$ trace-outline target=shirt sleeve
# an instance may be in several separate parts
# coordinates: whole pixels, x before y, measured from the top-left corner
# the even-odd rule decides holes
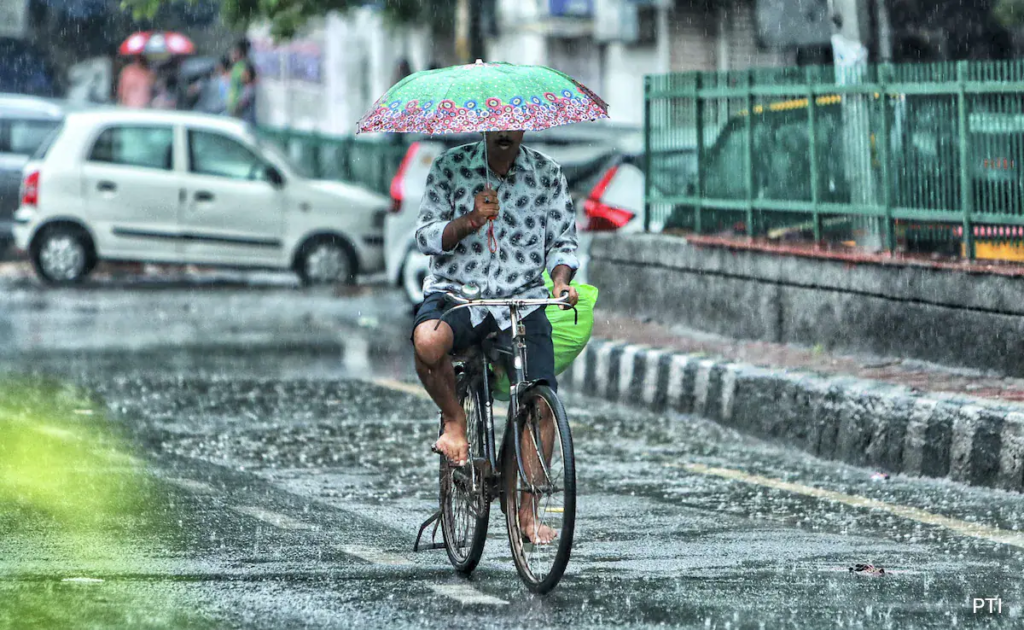
[[[557,266],[566,265],[575,271],[580,267],[577,255],[578,243],[576,225],[575,209],[569,192],[566,179],[559,168],[557,173],[555,194],[552,199],[549,214],[546,236],[546,255],[547,269],[550,274]]]
[[[442,160],[437,158],[433,164],[428,174],[426,188],[421,200],[416,227],[416,241],[418,250],[425,255],[432,256],[444,253],[442,244],[444,230],[447,225],[454,217],[454,207],[451,201],[451,187],[441,164]]]

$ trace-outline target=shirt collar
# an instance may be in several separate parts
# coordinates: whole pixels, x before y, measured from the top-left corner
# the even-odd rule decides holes
[[[476,166],[485,166],[492,177],[494,181],[503,181],[512,178],[516,173],[529,167],[525,147],[521,144],[517,154],[507,174],[503,178],[496,173],[485,161],[485,139],[476,143],[473,161]]]

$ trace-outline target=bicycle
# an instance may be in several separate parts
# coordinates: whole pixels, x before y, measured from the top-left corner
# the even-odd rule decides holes
[[[525,307],[554,305],[572,308],[564,295],[558,299],[483,300],[474,287],[465,287],[461,297],[448,293],[448,299],[456,304],[444,316],[462,308],[504,306],[511,310],[511,343],[508,347],[497,342],[497,333],[490,334],[480,345],[453,359],[456,372],[457,396],[466,412],[469,464],[455,468],[441,455],[439,509],[421,525],[413,550],[420,551],[420,542],[427,527],[434,523],[429,549],[445,549],[454,569],[468,576],[478,565],[485,545],[491,502],[497,498],[506,517],[507,530],[514,564],[525,585],[534,593],[547,594],[558,584],[569,561],[573,541],[576,503],[575,463],[570,429],[565,409],[557,395],[547,384],[525,381],[527,363],[525,327],[518,313]],[[510,397],[500,451],[495,440],[492,388],[494,380],[493,366],[510,360]],[[533,514],[534,525],[547,525],[558,533],[550,544],[534,544],[519,520],[524,504]],[[443,543],[435,543],[438,526],[442,530]],[[541,521],[548,516],[560,522]]]

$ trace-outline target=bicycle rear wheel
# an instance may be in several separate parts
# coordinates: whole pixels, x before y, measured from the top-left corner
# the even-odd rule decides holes
[[[525,391],[521,399],[520,436],[508,436],[503,457],[503,482],[505,491],[507,527],[513,560],[521,579],[531,591],[540,594],[548,593],[558,584],[569,562],[574,534],[576,499],[576,484],[573,445],[566,412],[556,393],[547,386],[539,385]],[[545,526],[558,533],[552,542],[545,544],[536,543],[536,538],[543,535]],[[520,439],[525,479],[520,470],[513,439]],[[536,455],[541,452],[545,455],[544,466]]]
[[[490,506],[479,462],[485,461],[481,393],[479,387],[470,387],[461,396],[461,401],[467,417],[467,439],[469,443],[469,465],[459,468],[450,466],[446,458],[441,456],[440,479],[441,528],[447,554],[454,568],[461,573],[469,574],[476,568],[482,555],[488,527]]]

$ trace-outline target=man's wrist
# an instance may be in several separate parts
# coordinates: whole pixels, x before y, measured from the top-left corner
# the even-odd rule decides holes
[[[552,271],[551,276],[553,284],[566,286],[570,285],[574,275],[574,270],[567,265],[557,265]]]

